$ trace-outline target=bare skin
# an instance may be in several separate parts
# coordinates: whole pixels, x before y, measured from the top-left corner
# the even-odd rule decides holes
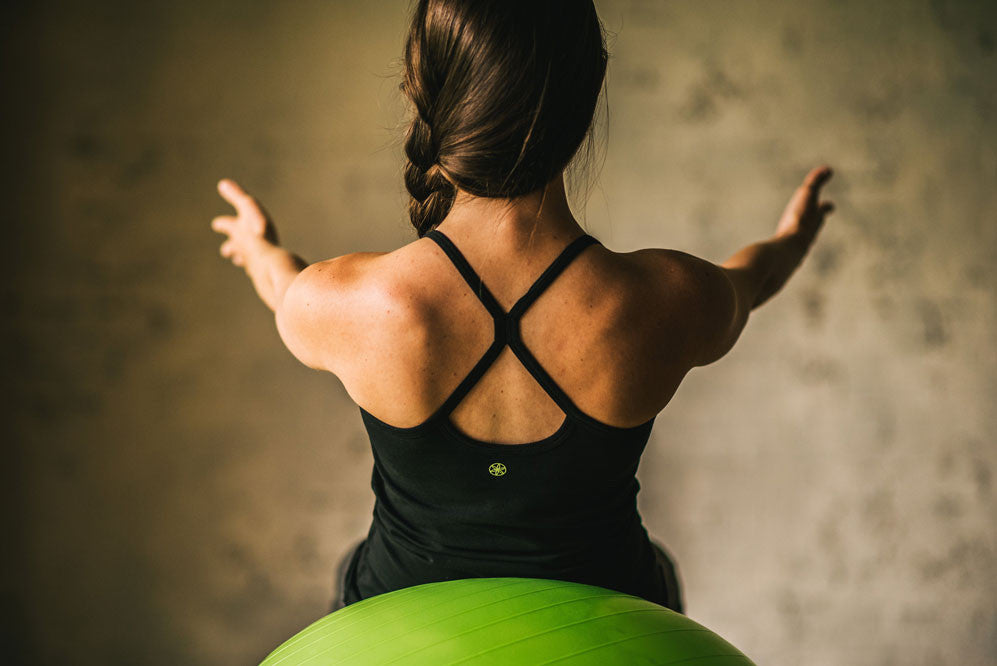
[[[780,290],[805,257],[834,205],[820,199],[820,191],[831,175],[829,167],[813,169],[793,195],[771,238],[746,246],[718,265],[676,250],[647,249],[621,254],[593,244],[579,255],[522,318],[523,342],[582,412],[606,424],[625,428],[645,423],[665,407],[690,369],[717,361],[733,347],[752,311]],[[289,350],[306,366],[335,374],[357,404],[386,423],[406,428],[421,424],[438,408],[492,343],[493,328],[490,316],[434,241],[422,238],[389,253],[353,253],[311,265],[279,246],[274,224],[259,203],[229,179],[219,182],[219,193],[236,208],[237,215],[214,218],[211,228],[228,236],[220,254],[245,269],[262,300],[274,311],[278,330]],[[438,226],[458,247],[505,309],[511,306],[570,241],[585,233],[570,212],[561,175],[545,189],[514,201],[478,198],[461,192],[449,216]],[[557,431],[565,416],[507,348],[450,417],[459,430],[480,440],[509,444],[537,441]]]

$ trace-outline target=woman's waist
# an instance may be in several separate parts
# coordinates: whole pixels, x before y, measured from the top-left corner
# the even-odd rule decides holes
[[[637,510],[613,517],[602,516],[588,520],[550,520],[483,522],[466,519],[462,520],[401,516],[379,504],[375,508],[371,532],[374,537],[372,546],[392,549],[395,559],[424,562],[432,566],[449,565],[459,567],[490,563],[500,567],[507,563],[517,566],[533,566],[546,569],[573,568],[599,563],[631,561],[638,551],[652,548]]]
[[[440,543],[416,543],[385,530],[376,521],[372,525],[355,573],[358,589],[363,598],[419,584],[467,578],[498,577],[515,577],[566,580],[609,588],[643,596],[654,590],[659,581],[651,542],[642,526],[635,531],[625,529],[608,542],[593,538],[584,543],[557,543],[553,542],[525,544],[511,538],[504,542],[496,541],[491,549],[471,548]],[[517,547],[510,547],[509,542],[518,543]]]

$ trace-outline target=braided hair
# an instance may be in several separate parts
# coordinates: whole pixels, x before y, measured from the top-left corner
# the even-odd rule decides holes
[[[411,197],[409,204],[409,216],[420,237],[436,226],[446,217],[452,206],[456,195],[456,188],[446,177],[439,163],[439,148],[433,139],[431,125],[418,114],[410,125],[405,142],[405,150],[408,161],[404,173],[405,185]]]
[[[451,209],[459,189],[480,197],[513,198],[541,189],[568,165],[588,132],[603,83],[608,58],[603,30],[592,0],[418,0],[406,42],[402,90],[414,109],[404,146],[408,162],[403,176],[410,196],[409,217],[420,238],[441,223]]]

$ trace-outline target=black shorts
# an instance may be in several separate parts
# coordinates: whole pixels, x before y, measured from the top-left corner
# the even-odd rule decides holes
[[[651,538],[651,544],[665,579],[668,591],[668,600],[664,606],[679,613],[684,613],[684,604],[681,587],[674,562],[662,545]],[[350,548],[341,560],[337,567],[333,599],[330,612],[334,612],[345,607],[344,595],[346,583],[346,576],[352,564],[365,540],[365,539],[358,542]]]

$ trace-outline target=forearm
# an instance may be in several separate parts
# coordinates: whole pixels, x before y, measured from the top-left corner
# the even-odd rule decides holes
[[[819,200],[820,189],[831,176],[831,169],[825,166],[812,170],[793,194],[777,225],[775,234],[766,240],[750,244],[736,252],[720,265],[725,281],[721,295],[712,299],[721,311],[725,329],[719,343],[708,348],[702,359],[707,363],[720,357],[733,346],[746,324],[751,311],[766,302],[782,288],[804,259],[823,224],[824,219],[833,209],[832,202]]]
[[[246,270],[258,295],[269,308],[275,312],[280,305],[287,290],[293,280],[308,264],[305,260],[280,247],[270,244],[247,260]]]
[[[738,295],[738,308],[746,321],[749,311],[761,305],[779,291],[800,264],[805,253],[800,242],[791,236],[775,236],[767,240],[753,243],[739,250],[721,264],[733,284]]]

